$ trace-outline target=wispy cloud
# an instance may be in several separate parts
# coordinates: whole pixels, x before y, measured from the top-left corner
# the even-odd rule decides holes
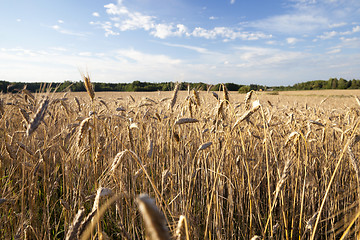
[[[319,32],[326,31],[331,32],[331,29],[338,28],[346,26],[352,17],[350,17],[360,13],[360,2],[357,0],[290,0],[285,3],[285,13],[250,22],[247,26],[254,27],[261,30],[270,32],[276,34],[274,33],[297,35],[305,35],[318,34]]]
[[[320,16],[315,16],[310,14],[302,13],[297,13],[293,14],[287,14],[274,16],[264,19],[248,23],[248,26],[255,27],[259,29],[276,33],[282,33],[286,34],[299,35],[315,33],[320,29],[325,29],[329,25],[329,21],[327,18]]]
[[[207,29],[200,27],[196,27],[192,30],[183,24],[179,23],[178,24],[161,22],[154,16],[146,15],[135,11],[131,11],[123,5],[122,1],[118,1],[117,5],[112,3],[105,5],[106,12],[110,17],[111,21],[103,22],[91,22],[91,24],[100,25],[105,31],[105,35],[117,35],[117,32],[113,29],[115,28],[121,31],[137,30],[140,29],[147,31],[153,36],[162,39],[170,37],[179,37],[183,36],[210,39],[222,38],[224,41],[228,41],[237,39],[248,40],[256,40],[266,38],[271,38],[272,34],[265,34],[259,31],[255,32],[243,31],[239,29],[227,27],[216,27],[212,29]],[[209,19],[213,20],[217,17],[211,17]]]
[[[341,51],[341,49],[340,48],[336,48],[334,49],[333,49],[327,52],[327,54],[334,54],[342,52]]]
[[[329,32],[325,32],[321,35],[317,36],[318,39],[324,40],[332,38],[336,36],[338,36],[351,35],[355,33],[360,32],[360,27],[359,25],[354,27],[350,30],[341,32],[333,31]]]
[[[96,17],[100,17],[100,14],[98,12],[94,12],[93,11],[92,16]]]
[[[347,24],[346,22],[340,22],[338,23],[334,23],[329,25],[329,28],[336,28],[344,26],[348,25]]]
[[[293,45],[297,43],[299,41],[301,41],[299,39],[291,37],[287,38],[286,37],[286,42],[291,45]]]
[[[62,34],[76,36],[80,37],[84,37],[88,35],[87,33],[77,32],[66,29],[65,29],[62,27],[58,25],[55,25],[51,26],[52,29]]]
[[[120,33],[113,30],[113,24],[109,21],[104,22],[98,21],[96,22],[92,21],[91,20],[90,25],[98,26],[105,31],[105,36],[107,37],[112,35],[115,36],[119,35]]]
[[[241,31],[236,29],[225,27],[216,27],[210,30],[199,27],[198,27],[193,30],[194,31],[190,34],[195,37],[202,37],[208,39],[214,39],[218,37],[222,37],[225,41],[228,40],[242,39],[243,40],[254,40],[270,38],[273,36],[269,34],[268,35],[260,32],[249,32]]]
[[[161,44],[172,47],[177,47],[187,49],[198,52],[198,53],[207,54],[211,54],[212,52],[205,48],[193,46],[186,45],[180,44],[164,43]]]
[[[349,56],[343,53],[340,47],[327,49],[327,54],[313,54],[300,51],[290,51],[269,47],[237,46],[221,53],[212,53],[217,57],[209,57],[207,49],[184,45],[169,44],[169,46],[184,48],[198,52],[197,59],[181,59],[163,54],[151,54],[134,49],[116,49],[106,52],[77,52],[57,50],[37,50],[18,48],[8,49],[0,48],[0,63],[3,67],[1,71],[1,77],[10,81],[53,81],[60,82],[66,79],[76,81],[80,78],[77,68],[85,67],[89,68],[94,81],[107,82],[131,82],[135,80],[148,81],[170,81],[179,76],[184,76],[184,80],[195,81],[201,81],[209,83],[216,83],[220,80],[226,82],[241,80],[243,84],[249,84],[255,82],[259,84],[271,85],[275,84],[282,85],[288,85],[308,79],[325,79],[340,76],[346,78],[352,78],[354,73],[349,69],[358,69],[357,64],[360,60],[360,53],[351,55],[352,61],[348,61]],[[340,67],[339,62],[343,63]]]

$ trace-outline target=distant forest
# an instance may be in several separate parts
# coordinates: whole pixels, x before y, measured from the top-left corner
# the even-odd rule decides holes
[[[333,89],[360,89],[360,80],[353,79],[353,80],[331,78],[328,80],[319,80],[311,81],[295,84],[292,86],[272,86],[272,87],[254,84],[247,85],[243,85],[232,83],[225,83],[225,85],[229,91],[237,91],[241,93],[245,93],[251,90],[259,91],[260,90],[284,91],[299,90],[310,90]],[[86,91],[83,82],[81,81],[76,82],[66,81],[62,83],[55,83],[51,84],[47,83],[32,83],[10,82],[2,80],[4,81],[0,81],[0,92],[6,93],[9,92],[16,92],[25,88],[32,92],[38,92],[45,88],[49,87],[54,91],[60,92],[69,90],[75,92]],[[93,83],[94,90],[98,92],[107,91],[126,91],[130,92],[139,91],[170,91],[174,89],[174,83],[172,82],[153,83],[145,82],[135,81],[131,83]],[[189,86],[191,89],[216,91],[221,88],[221,84],[213,85],[202,83],[192,83],[182,82],[180,85],[180,90],[187,90]]]

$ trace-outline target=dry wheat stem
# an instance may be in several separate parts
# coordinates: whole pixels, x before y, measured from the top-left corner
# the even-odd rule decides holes
[[[329,182],[319,210],[318,212],[319,212],[317,217],[310,240],[314,240],[317,228],[317,226],[320,220],[322,210],[323,210],[330,188],[334,180],[336,174],[341,162],[342,162],[343,157],[346,150],[350,144],[351,143],[350,138],[345,145],[342,152],[341,153],[334,170]],[[358,120],[355,125],[355,127],[354,129],[357,129],[360,123],[360,120]],[[351,137],[353,137],[355,134],[355,130],[352,133]]]

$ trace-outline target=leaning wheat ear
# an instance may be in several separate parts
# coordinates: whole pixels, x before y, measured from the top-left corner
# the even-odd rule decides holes
[[[49,104],[49,100],[48,97],[45,97],[37,110],[33,118],[31,119],[29,124],[28,125],[26,133],[28,137],[29,136],[37,129],[44,117]]]
[[[141,194],[137,199],[139,205],[139,209],[144,220],[146,228],[147,234],[149,235],[149,239],[154,240],[170,240],[170,235],[167,227],[165,218],[163,214],[157,207],[153,199],[149,198],[149,196],[145,194]]]
[[[78,210],[77,214],[76,214],[72,223],[69,228],[68,232],[65,239],[68,240],[73,239],[77,239],[77,233],[81,223],[84,217],[85,211],[85,210],[86,209],[82,208]]]

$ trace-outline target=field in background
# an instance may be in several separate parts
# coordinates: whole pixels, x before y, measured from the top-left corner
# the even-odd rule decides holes
[[[360,90],[321,90],[323,91],[257,92],[248,95],[230,92],[228,101],[223,92],[178,92],[174,99],[175,92],[98,92],[92,102],[87,93],[41,93],[33,95],[26,91],[15,94],[0,95],[0,239],[75,239],[87,233],[94,238],[131,239],[169,239],[170,235],[177,239],[246,239],[258,236],[268,239],[338,239],[347,235],[347,239],[354,239],[360,231],[358,201],[360,195],[359,140],[359,104],[354,96],[360,96]]]

